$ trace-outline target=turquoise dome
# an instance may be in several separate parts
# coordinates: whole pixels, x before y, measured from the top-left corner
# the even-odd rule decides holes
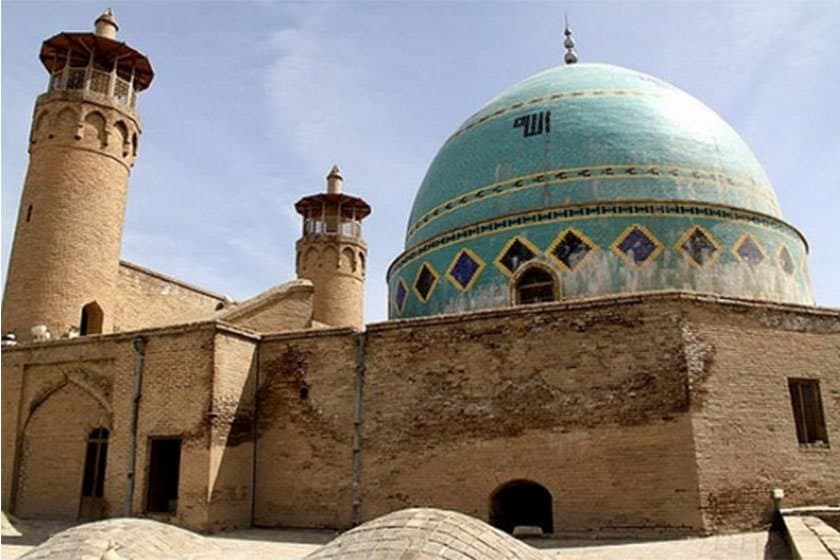
[[[389,268],[390,313],[393,318],[506,306],[516,301],[515,284],[526,264],[542,267],[554,280],[556,298],[586,297],[622,293],[676,289],[799,303],[812,303],[805,262],[807,247],[801,235],[783,221],[775,193],[761,165],[741,137],[713,111],[680,89],[642,73],[606,64],[576,64],[552,68],[525,79],[491,100],[452,134],[432,162],[416,196],[407,228],[405,250]]]

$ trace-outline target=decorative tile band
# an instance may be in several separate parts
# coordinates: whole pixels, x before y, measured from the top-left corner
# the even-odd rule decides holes
[[[591,252],[598,250],[597,245],[578,229],[569,227],[557,236],[545,252],[524,237],[515,235],[507,241],[493,263],[513,283],[522,269],[532,263],[545,268],[546,264],[536,261],[538,255],[545,254],[554,258],[556,264],[566,271],[574,270]],[[665,246],[646,226],[639,224],[631,224],[624,229],[610,245],[611,250],[629,265],[640,268],[654,261],[665,250]],[[714,262],[723,248],[708,230],[698,225],[693,225],[682,233],[674,248],[695,268],[702,268]],[[447,270],[446,274],[452,284],[461,292],[467,292],[485,267],[485,261],[469,248],[464,247],[457,252]],[[742,233],[732,247],[733,255],[745,266],[755,267],[767,260],[764,250],[752,234]],[[437,283],[437,273],[429,262],[424,262],[418,271],[414,286],[414,292],[421,304],[427,304]],[[794,276],[796,268],[786,244],[782,242],[776,254],[776,265],[789,276]],[[398,277],[396,287],[396,292],[392,307],[400,316],[404,312],[407,295],[404,279]],[[807,278],[807,272],[803,267],[803,272]]]
[[[528,225],[550,223],[589,217],[622,218],[642,216],[692,216],[713,218],[736,222],[745,222],[779,232],[794,236],[807,248],[807,242],[798,230],[778,219],[768,216],[722,206],[698,204],[668,203],[645,201],[638,202],[567,206],[511,215],[445,232],[412,248],[398,256],[390,266],[387,275],[390,280],[393,271],[430,252],[456,243],[483,236]]]
[[[487,185],[440,203],[422,215],[411,227],[406,234],[409,239],[420,230],[438,218],[460,208],[497,196],[531,188],[576,181],[667,178],[680,179],[690,179],[715,186],[725,185],[737,189],[748,190],[768,201],[772,207],[778,210],[778,204],[767,184],[764,190],[755,190],[759,185],[752,177],[742,181],[714,170],[679,167],[677,166],[631,165],[606,165],[552,170],[511,179]]]
[[[494,120],[510,112],[542,102],[555,101],[570,99],[588,99],[608,97],[661,97],[658,92],[627,89],[592,89],[558,93],[532,98],[526,101],[520,101],[509,106],[500,108],[478,118],[471,118],[460,128],[453,133],[446,142],[450,141],[463,133],[489,121]]]

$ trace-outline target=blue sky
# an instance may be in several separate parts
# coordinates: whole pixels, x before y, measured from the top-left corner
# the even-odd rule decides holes
[[[123,246],[124,258],[241,300],[294,277],[294,245],[301,227],[292,206],[299,197],[322,190],[325,176],[334,162],[343,167],[346,191],[364,197],[374,208],[364,230],[369,249],[366,321],[386,318],[385,270],[400,252],[412,199],[431,160],[449,134],[488,99],[526,76],[562,62],[562,13],[568,10],[582,61],[607,62],[647,72],[683,88],[723,116],[747,141],[767,170],[788,221],[803,231],[811,246],[809,263],[818,305],[840,307],[840,180],[834,166],[840,159],[840,72],[836,69],[840,46],[840,2],[689,3],[685,2],[366,2],[304,3],[204,1],[55,2],[3,0],[2,14],[2,263],[5,271],[27,159],[26,144],[34,98],[46,87],[47,75],[36,58],[41,41],[60,31],[87,31],[103,8],[112,6],[120,25],[120,38],[150,56],[157,77],[137,105],[143,124],[139,157],[131,178]]]

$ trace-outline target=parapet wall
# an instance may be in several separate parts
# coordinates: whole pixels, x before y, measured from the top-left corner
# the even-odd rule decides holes
[[[116,293],[116,315],[114,321],[114,332],[129,331],[211,319],[220,304],[224,304],[224,297],[128,262],[121,261],[119,268]]]

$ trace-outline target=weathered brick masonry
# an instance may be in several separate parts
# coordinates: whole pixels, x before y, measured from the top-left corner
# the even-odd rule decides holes
[[[204,530],[248,524],[342,528],[412,504],[445,507],[488,519],[490,494],[506,481],[525,479],[541,483],[552,495],[555,533],[697,533],[754,527],[769,521],[772,488],[784,488],[786,505],[840,501],[836,448],[806,448],[797,443],[786,379],[800,376],[820,380],[829,438],[840,432],[840,315],[835,311],[667,295],[608,299],[375,324],[362,334],[351,329],[308,330],[261,336],[213,322],[147,331],[136,453],[137,469],[133,513],[144,512],[150,437],[175,436],[183,439],[178,506],[173,522]],[[3,498],[17,514],[74,517],[78,510],[85,437],[100,424],[111,429],[103,514],[124,514],[135,361],[134,332],[21,346],[3,351]]]
[[[126,261],[120,261],[116,292],[119,296],[115,305],[114,332],[126,331],[165,326],[177,323],[210,319],[220,306],[224,306],[226,302],[223,296],[202,289]]]
[[[771,513],[770,488],[782,488],[785,492],[785,505],[840,503],[840,460],[837,449],[840,432],[840,313],[834,310],[755,304],[723,304],[712,302],[686,306],[683,330],[691,385],[692,430],[694,436],[704,525],[710,532],[755,526],[760,512],[766,520]],[[830,447],[805,447],[798,444],[788,388],[789,378],[819,379]]]

